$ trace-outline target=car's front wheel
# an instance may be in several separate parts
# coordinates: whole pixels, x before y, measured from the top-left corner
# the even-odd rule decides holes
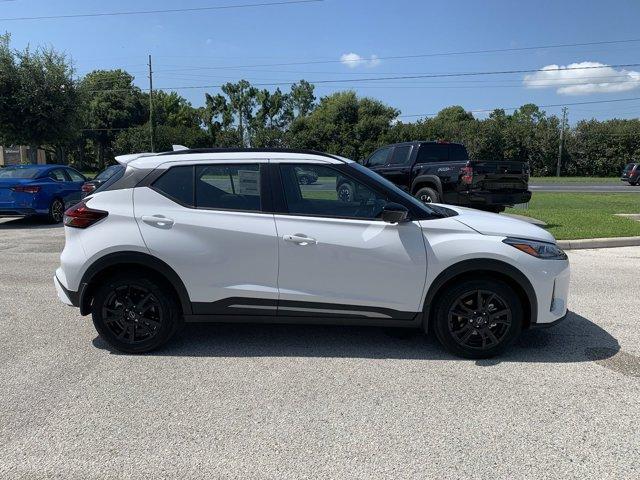
[[[177,301],[168,287],[155,279],[126,273],[109,278],[100,285],[94,296],[92,306],[92,316],[95,327],[101,337],[117,350],[129,353],[141,353],[153,350],[166,343],[176,331],[180,323],[180,314]]]
[[[466,280],[445,291],[436,306],[434,331],[441,344],[453,354],[467,358],[488,358],[500,354],[517,336],[521,330],[523,311],[520,299],[510,286],[500,280]]]

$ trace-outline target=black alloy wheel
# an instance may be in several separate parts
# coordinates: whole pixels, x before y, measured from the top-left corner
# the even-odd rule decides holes
[[[92,316],[95,327],[101,337],[117,350],[130,353],[139,353],[151,351],[166,343],[182,324],[178,303],[169,285],[159,279],[143,277],[132,273],[123,273],[102,281],[93,298],[92,307]]]
[[[145,287],[130,284],[119,286],[109,294],[102,306],[102,318],[105,325],[117,339],[129,344],[133,344],[151,339],[159,332],[163,319],[163,314],[161,306],[157,298]]]
[[[500,344],[507,334],[512,321],[512,313],[506,301],[494,292],[478,289],[461,294],[450,307],[448,314],[448,329],[454,340],[461,346],[473,349],[486,349]]]
[[[55,224],[62,222],[64,215],[65,208],[64,207],[64,203],[59,199],[54,199],[50,205],[48,218],[50,223]]]
[[[497,279],[465,280],[446,289],[435,304],[434,313],[431,317],[436,336],[443,346],[452,353],[467,358],[489,358],[502,352],[517,336],[522,329],[523,311],[522,302],[513,289],[506,283]]]

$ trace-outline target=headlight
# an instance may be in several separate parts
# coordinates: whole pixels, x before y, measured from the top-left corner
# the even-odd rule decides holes
[[[516,248],[528,254],[541,259],[566,260],[567,256],[565,252],[554,244],[532,240],[513,238],[505,238],[503,242]]]

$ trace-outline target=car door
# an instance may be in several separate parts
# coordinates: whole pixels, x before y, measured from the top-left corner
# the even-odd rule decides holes
[[[365,166],[373,171],[378,172],[387,165],[389,159],[389,155],[393,147],[384,147],[375,151],[365,162]]]
[[[283,197],[284,211],[275,215],[278,238],[279,265],[278,282],[280,297],[278,312],[280,316],[292,315],[351,318],[366,318],[374,320],[409,320],[422,310],[422,295],[426,274],[426,252],[422,232],[417,222],[394,224],[384,223],[379,216],[387,200],[386,195],[354,177],[348,179],[355,187],[356,194],[346,200],[337,193],[339,183],[349,176],[349,172],[333,165],[306,164],[305,169],[315,170],[322,189],[300,184],[295,164],[280,163],[277,169],[281,178],[281,188],[275,192]]]
[[[406,191],[410,190],[411,178],[411,162],[412,144],[403,144],[394,146],[385,165],[375,171],[380,174],[399,187]]]
[[[52,192],[53,196],[62,199],[66,208],[71,205],[70,198],[73,193],[73,188],[71,179],[64,168],[55,168],[50,171],[48,175],[51,180],[53,180]]]
[[[278,294],[277,285],[277,239],[273,214],[269,212],[269,194],[262,184],[266,160],[248,162],[225,162],[184,166],[178,165],[172,166],[149,186],[134,189],[135,216],[144,240],[150,252],[173,268],[183,281],[193,304],[194,314],[255,315],[275,315]]]

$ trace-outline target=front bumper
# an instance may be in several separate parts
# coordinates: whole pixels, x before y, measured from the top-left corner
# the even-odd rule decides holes
[[[526,191],[511,193],[503,193],[488,191],[474,190],[458,192],[462,204],[475,205],[512,205],[530,202],[532,194],[530,191]]]
[[[538,274],[532,283],[535,289],[538,302],[538,307],[537,318],[532,320],[532,326],[536,327],[541,326],[552,325],[561,320],[567,315],[568,307],[568,298],[570,278],[570,268],[568,260],[538,260],[546,263],[540,270]]]

